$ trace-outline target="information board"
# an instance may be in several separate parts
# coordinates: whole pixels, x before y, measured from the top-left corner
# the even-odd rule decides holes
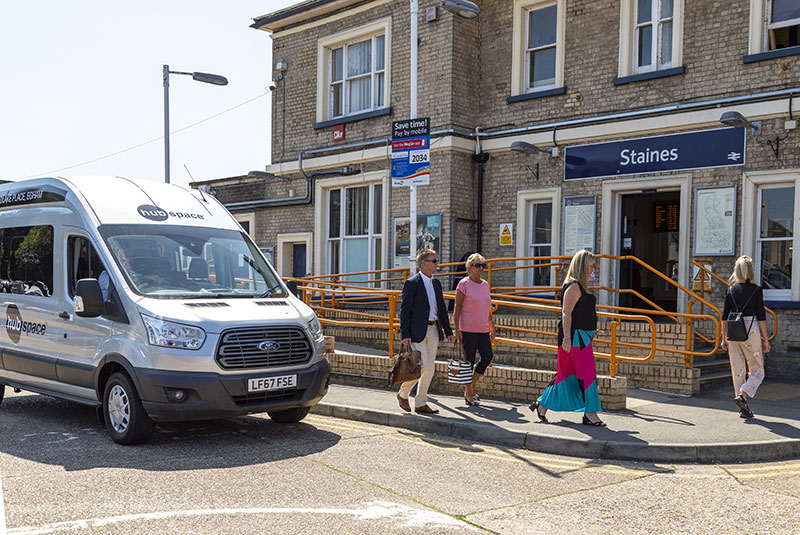
[[[572,196],[564,198],[563,225],[564,230],[563,249],[563,254],[571,256],[580,250],[587,249],[593,252],[595,247],[596,197],[592,195],[586,196]]]
[[[392,186],[397,187],[424,185],[430,184],[430,118],[419,118],[402,121],[395,121],[392,125],[392,162],[391,166]]]
[[[704,187],[695,189],[694,242],[694,256],[730,256],[735,254],[735,225],[736,189],[734,185],[719,187]]]
[[[653,232],[671,232],[679,230],[679,201],[675,200],[664,200],[662,201],[653,202],[654,222]]]

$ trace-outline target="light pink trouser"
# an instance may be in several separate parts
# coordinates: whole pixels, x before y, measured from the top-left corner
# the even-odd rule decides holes
[[[729,355],[733,379],[733,384],[736,396],[743,392],[749,397],[755,397],[757,390],[764,378],[764,359],[761,336],[758,320],[751,317],[744,317],[745,326],[750,326],[752,321],[747,342],[728,341]]]
[[[421,375],[415,399],[415,408],[421,407],[427,404],[427,396],[428,390],[434,375],[435,367],[435,359],[439,343],[439,337],[437,325],[428,325],[426,336],[421,343],[411,343],[412,349],[420,351],[421,355]],[[403,398],[408,398],[413,387],[417,380],[413,380],[402,383],[399,394]]]

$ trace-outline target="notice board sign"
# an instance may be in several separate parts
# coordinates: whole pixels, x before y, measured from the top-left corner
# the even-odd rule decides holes
[[[563,224],[564,233],[563,246],[563,254],[571,256],[580,250],[585,249],[593,252],[595,248],[596,220],[596,196],[592,195],[572,196],[564,197]]]
[[[394,121],[392,125],[392,162],[391,166],[392,186],[396,187],[426,185],[430,183],[430,118],[419,118],[400,121]]]
[[[662,201],[657,201],[653,203],[653,219],[654,223],[653,232],[673,232],[679,230],[679,201],[675,200],[664,200]]]
[[[735,252],[735,231],[736,185],[717,187],[703,187],[695,189],[694,240],[694,256],[732,256]]]

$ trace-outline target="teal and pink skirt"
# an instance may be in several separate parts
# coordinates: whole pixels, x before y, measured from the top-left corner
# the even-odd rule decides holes
[[[571,349],[568,354],[559,346],[557,356],[557,372],[553,383],[545,389],[538,401],[545,409],[557,411],[569,411],[593,413],[602,411],[599,399],[596,378],[596,365],[591,343],[596,331],[585,331],[576,329],[573,339]]]

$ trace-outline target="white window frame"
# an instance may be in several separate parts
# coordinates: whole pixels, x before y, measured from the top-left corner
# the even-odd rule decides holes
[[[317,51],[317,103],[316,122],[321,122],[356,115],[370,111],[389,107],[391,80],[391,18],[387,18],[318,40]],[[347,74],[347,46],[371,39],[374,53],[376,37],[384,35],[384,64],[382,70],[376,70],[377,58],[373,52],[372,56],[372,67],[369,75],[372,79],[371,88],[371,108],[349,113],[349,86]],[[333,116],[332,63],[332,51],[342,47],[343,64],[342,79],[342,115]],[[383,74],[383,101],[382,105],[377,105],[378,87],[377,79],[379,74]],[[363,75],[349,79],[361,78]]]
[[[305,243],[306,247],[306,271],[313,266],[312,260],[313,256],[313,232],[300,232],[298,233],[286,233],[277,235],[275,249],[275,264],[273,266],[281,277],[292,277],[289,263],[291,258],[293,260],[291,253],[285,251],[286,247],[298,243]]]
[[[748,54],[755,54],[770,51],[769,42],[769,30],[789,26],[800,24],[800,19],[795,19],[774,24],[771,23],[770,17],[772,0],[750,0],[750,29],[748,47]]]
[[[372,210],[370,210],[369,232],[370,246],[369,270],[374,269],[374,239],[381,238],[381,256],[386,270],[389,264],[389,260],[387,256],[387,239],[389,239],[389,224],[387,218],[389,211],[388,199],[389,195],[387,189],[390,185],[385,171],[378,171],[354,176],[319,180],[315,182],[315,232],[316,238],[314,259],[315,273],[324,274],[330,274],[329,267],[328,239],[329,213],[329,191],[336,189],[342,189],[342,205],[344,209],[345,189],[350,187],[381,184],[382,188],[381,211],[381,225],[382,229],[380,233],[371,233],[374,222]],[[373,206],[373,188],[370,188],[370,206]],[[339,239],[345,240],[344,230],[342,226]],[[344,257],[345,250],[340,248],[340,262]],[[339,218],[342,225],[343,218]]]
[[[800,301],[800,268],[794,260],[800,250],[800,169],[791,169],[777,172],[769,171],[747,172],[743,174],[742,225],[741,248],[742,254],[750,256],[754,259],[757,281],[761,281],[760,230],[759,224],[761,192],[764,188],[793,186],[795,190],[794,205],[795,209],[794,218],[792,248],[792,261],[791,290],[776,290],[764,289],[764,296],[766,300],[793,301]]]
[[[638,67],[637,12],[637,0],[620,0],[620,27],[619,76],[624,77],[647,72],[654,72],[682,66],[684,7],[684,0],[674,0],[672,20],[673,27],[672,50],[671,63],[659,65],[657,60],[661,41],[657,22],[653,22],[654,27],[652,48],[651,65]],[[662,0],[652,0],[654,19],[660,17],[660,4]]]
[[[564,45],[566,0],[515,0],[513,10],[512,59],[512,96],[528,94],[564,87]],[[529,17],[528,13],[532,10],[548,7],[553,5],[557,5],[556,34],[556,53],[555,84],[533,88],[528,87],[529,68],[529,55],[527,50]]]
[[[548,202],[552,203],[551,255],[556,256],[560,254],[561,191],[560,187],[531,190],[522,190],[517,192],[517,227],[519,234],[517,241],[516,253],[517,257],[527,257],[531,238],[530,216],[532,204]],[[528,282],[530,276],[529,269],[518,269],[515,276],[517,286],[529,286]],[[551,282],[555,283],[555,270],[551,267]],[[524,266],[529,262],[517,261],[517,266]]]
[[[244,222],[248,223],[250,229],[248,235],[255,241],[255,212],[250,212],[248,213],[240,213],[234,214],[234,217],[240,224]]]

